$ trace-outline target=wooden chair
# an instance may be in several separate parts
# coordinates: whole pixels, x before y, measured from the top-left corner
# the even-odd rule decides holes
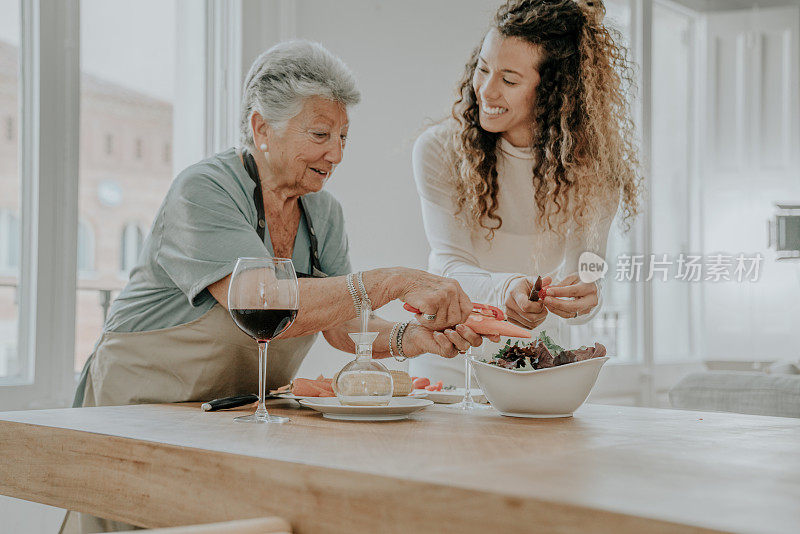
[[[124,531],[130,534],[135,534],[145,532],[149,534],[291,534],[291,525],[281,517],[271,516],[269,517],[249,519],[206,524],[182,526],[147,530]]]

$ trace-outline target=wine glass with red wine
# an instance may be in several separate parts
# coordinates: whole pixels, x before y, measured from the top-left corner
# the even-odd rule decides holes
[[[228,292],[228,309],[234,321],[240,329],[258,342],[259,350],[259,379],[258,406],[254,414],[235,418],[237,422],[258,423],[286,423],[288,418],[268,414],[265,405],[266,371],[267,367],[266,357],[269,342],[290,327],[298,313],[298,283],[292,260],[284,258],[239,258],[231,276]]]

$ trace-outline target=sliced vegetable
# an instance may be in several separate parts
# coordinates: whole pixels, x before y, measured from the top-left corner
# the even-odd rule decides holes
[[[414,389],[421,389],[425,388],[430,385],[430,381],[429,379],[424,377],[416,378],[413,382]]]

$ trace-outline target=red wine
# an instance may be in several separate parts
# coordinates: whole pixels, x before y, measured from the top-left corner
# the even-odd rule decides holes
[[[296,317],[298,309],[230,309],[230,312],[237,326],[246,333],[258,341],[269,341],[281,333],[289,327]]]

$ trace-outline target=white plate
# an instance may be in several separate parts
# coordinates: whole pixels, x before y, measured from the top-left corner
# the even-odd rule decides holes
[[[416,391],[425,391],[427,394],[427,398],[436,403],[445,404],[451,404],[459,402],[464,398],[465,388],[461,387],[450,390],[435,391],[415,390]],[[481,389],[477,388],[471,388],[473,400],[478,403],[485,403],[487,402],[486,398]]]
[[[342,405],[337,398],[327,398],[303,399],[299,401],[301,405],[322,413],[325,418],[350,421],[385,421],[405,419],[412,413],[423,409],[433,404],[431,400],[406,397],[396,397],[391,399],[388,406],[354,406]]]
[[[296,400],[313,400],[318,399],[337,398],[335,397],[303,396],[297,396],[293,394],[289,393],[281,393],[283,394],[274,395],[273,398],[278,398]],[[401,398],[427,398],[430,392],[423,390],[419,391],[414,391],[410,394]],[[396,398],[400,398],[402,397],[393,397]]]

